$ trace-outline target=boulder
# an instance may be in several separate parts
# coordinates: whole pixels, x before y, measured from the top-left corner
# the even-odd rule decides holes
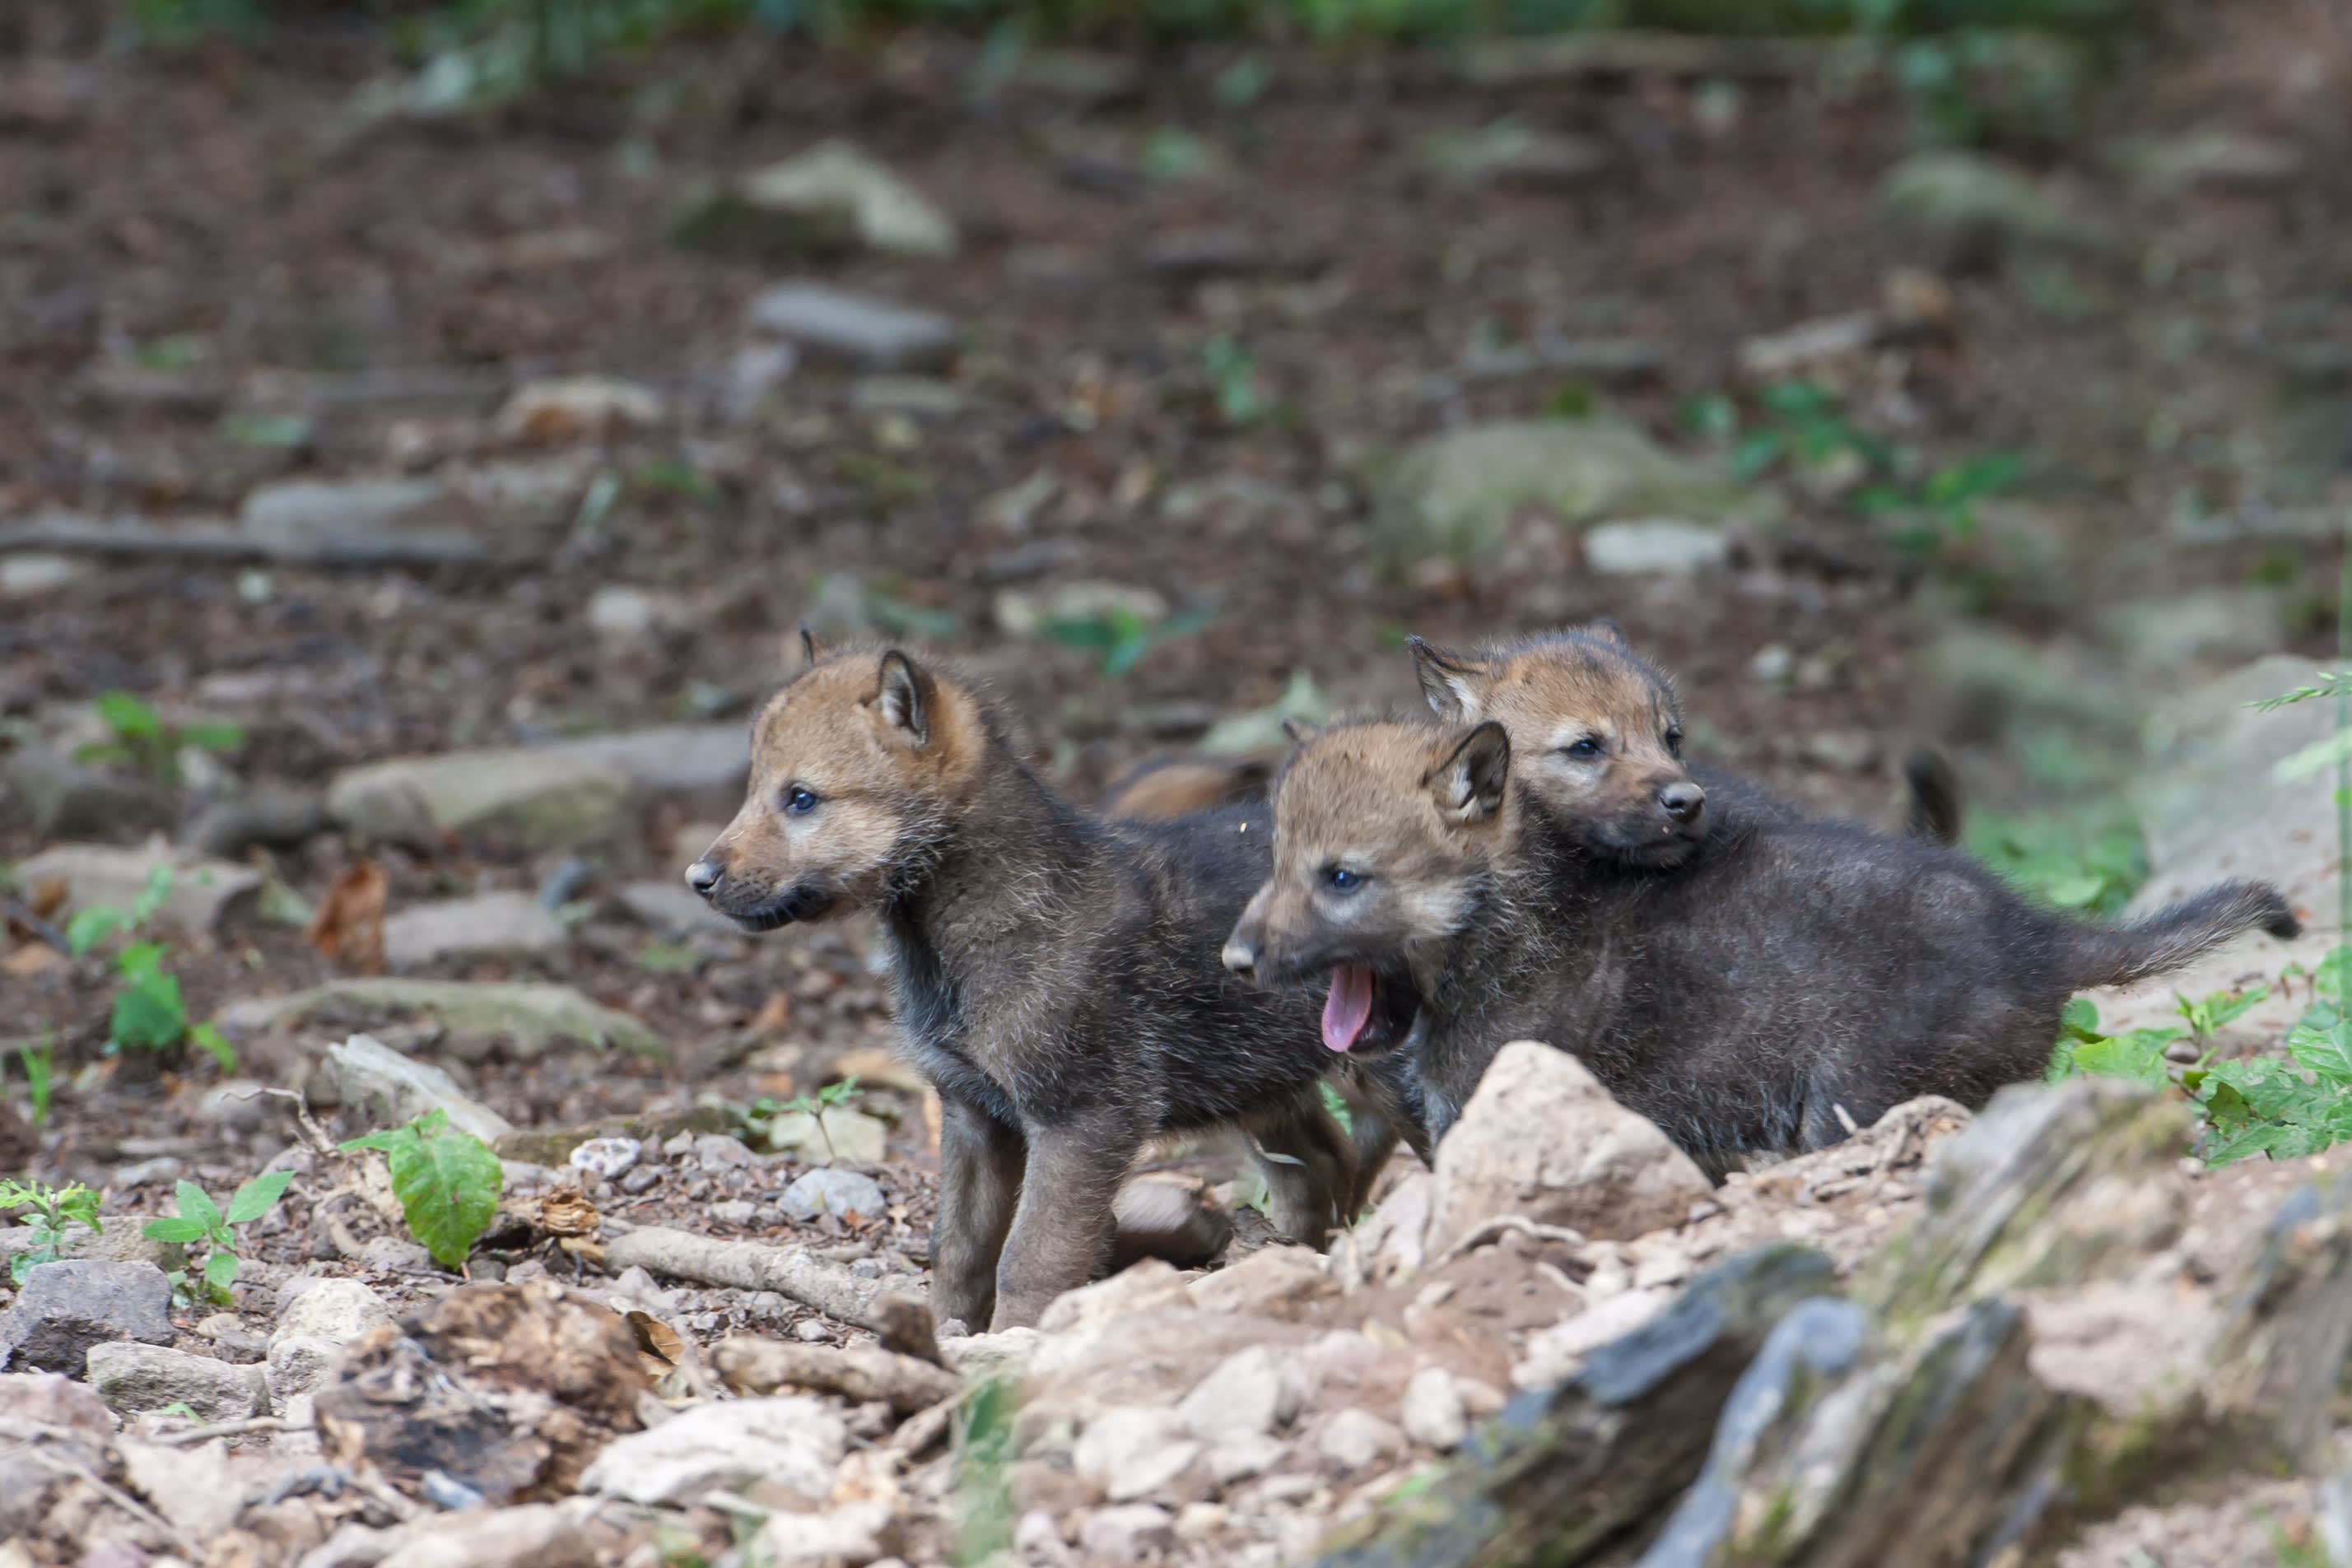
[[[169,1346],[177,1335],[169,1316],[171,1287],[163,1272],[150,1262],[139,1261],[67,1260],[34,1267],[5,1317],[0,1317],[0,1367],[18,1372],[45,1371],[81,1376],[87,1353],[97,1345],[123,1341]],[[116,1225],[129,1227],[134,1222],[118,1218]]]
[[[236,1420],[266,1412],[269,1405],[266,1367],[256,1364],[235,1364],[153,1344],[115,1342],[90,1346],[87,1357],[87,1378],[110,1409],[125,1417],[185,1405],[204,1423]]]

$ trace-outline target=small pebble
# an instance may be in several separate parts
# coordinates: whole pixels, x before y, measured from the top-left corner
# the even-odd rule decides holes
[[[708,1211],[713,1218],[724,1224],[740,1228],[747,1228],[751,1225],[757,1213],[757,1206],[747,1200],[732,1199],[713,1204]]]
[[[618,1184],[623,1192],[633,1196],[641,1195],[650,1190],[660,1182],[662,1174],[660,1167],[638,1166],[621,1178]]]

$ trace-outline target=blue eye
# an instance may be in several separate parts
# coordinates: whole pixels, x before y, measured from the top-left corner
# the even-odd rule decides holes
[[[1352,892],[1360,886],[1364,879],[1359,873],[1344,867],[1334,866],[1327,869],[1325,875],[1326,883],[1334,891],[1343,893]]]
[[[1587,760],[1601,756],[1602,747],[1597,740],[1588,737],[1560,748],[1561,754],[1574,759]]]
[[[793,815],[803,815],[813,810],[818,803],[818,797],[804,788],[795,787],[787,793],[784,808],[786,813]]]

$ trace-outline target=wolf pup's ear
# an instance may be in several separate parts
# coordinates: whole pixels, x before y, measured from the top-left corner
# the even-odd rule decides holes
[[[803,657],[803,667],[813,666],[824,657],[824,651],[809,627],[803,623],[799,629],[799,639]]]
[[[1414,635],[1406,639],[1414,661],[1416,676],[1428,706],[1442,719],[1457,723],[1475,722],[1483,714],[1483,695],[1491,677],[1491,670],[1484,661],[1441,647]]]
[[[1507,733],[1498,722],[1489,720],[1479,724],[1462,736],[1446,757],[1423,780],[1432,787],[1441,810],[1465,823],[1477,823],[1491,818],[1502,804],[1508,779],[1509,747]]]
[[[1287,739],[1295,746],[1303,746],[1321,733],[1321,727],[1301,718],[1291,716],[1281,719],[1281,729]]]
[[[1630,648],[1630,642],[1621,626],[1612,618],[1601,617],[1593,620],[1582,628],[1583,634],[1594,640],[1622,648]]]
[[[891,649],[882,655],[879,667],[879,707],[884,722],[909,745],[919,748],[929,741],[929,717],[936,696],[933,679],[900,650]]]

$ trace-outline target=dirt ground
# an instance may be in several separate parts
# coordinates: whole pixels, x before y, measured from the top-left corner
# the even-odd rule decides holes
[[[1740,532],[1729,568],[1703,576],[1602,576],[1570,533],[1530,515],[1493,563],[1393,576],[1375,566],[1366,457],[1454,424],[1599,401],[1681,448],[1692,399],[1757,393],[1744,342],[1899,296],[1920,259],[1882,216],[1877,184],[1910,147],[1905,107],[1885,84],[1610,75],[1499,89],[1465,85],[1437,53],[1271,51],[1272,86],[1238,108],[1214,91],[1239,48],[1152,55],[1134,99],[1092,109],[1024,88],[973,97],[977,43],[921,33],[845,48],[690,39],[480,120],[330,135],[353,89],[385,63],[371,36],[320,27],[171,56],[108,49],[78,6],[32,5],[0,30],[0,529],[52,510],[173,521],[227,517],[265,480],[438,473],[513,460],[574,472],[551,548],[491,566],[337,570],[132,558],[0,599],[0,744],[63,744],[109,688],[245,730],[215,766],[241,783],[310,793],[362,762],[682,721],[740,721],[793,664],[794,628],[907,632],[986,676],[1027,719],[1051,776],[1089,799],[1121,768],[1275,700],[1301,670],[1347,707],[1412,700],[1403,632],[1463,643],[1607,614],[1679,678],[1699,751],[1820,809],[1885,818],[1903,746],[1924,737],[1954,747],[1977,804],[2023,801],[2016,761],[1952,721],[1917,662],[1963,604],[1972,622],[2070,647],[2108,606],[2282,578],[2301,591],[2284,646],[2317,657],[2332,647],[2333,545],[2245,528],[2192,540],[2169,526],[2186,497],[2242,517],[2338,499],[2352,459],[2351,362],[2318,351],[2352,340],[2352,16],[2341,4],[2170,8],[2113,62],[2078,131],[2028,162],[2141,238],[2140,265],[1948,269],[1929,330],[1829,368],[1860,418],[1939,460],[2021,450],[2046,555],[2018,561],[1988,544],[1938,570],[1886,549],[1852,510],[1785,486],[1786,521]],[[892,1218],[823,1239],[891,1272],[919,1270],[927,1247],[929,1155],[918,1084],[886,1069],[887,1005],[856,929],[677,937],[616,902],[626,883],[676,878],[729,800],[663,797],[583,861],[459,839],[425,852],[322,832],[246,858],[308,905],[363,852],[388,873],[390,904],[559,883],[571,940],[543,957],[447,959],[429,974],[561,980],[650,1025],[666,1057],[562,1047],[530,1058],[386,1026],[520,1128],[554,1130],[624,1114],[674,1126],[857,1072],[890,1131]],[[109,1215],[159,1213],[178,1176],[224,1192],[297,1142],[291,1115],[211,1094],[223,1075],[200,1054],[163,1065],[104,1053],[115,976],[100,956],[0,969],[0,1044],[56,1043],[55,1103],[24,1169],[104,1187]],[[838,135],[944,204],[963,235],[952,259],[856,256],[792,269],[678,249],[664,222],[693,179],[744,172]],[[747,406],[733,396],[751,298],[787,273],[950,314],[969,334],[950,378],[873,378],[803,361]],[[1108,677],[1093,652],[999,630],[999,595],[1094,580],[1147,587],[1207,622]],[[194,1019],[338,973],[268,902],[171,954]],[[1565,186],[1457,185],[1429,172],[1422,148],[1502,118],[1594,141],[1602,166]],[[2288,178],[2150,193],[2114,172],[2120,138],[2216,126],[2294,148]],[[515,387],[574,373],[625,378],[666,401],[652,425],[551,444],[502,434],[494,413]],[[802,1233],[733,1172],[607,1193],[612,1216],[784,1240]],[[1469,374],[1472,345],[1544,337],[1643,345],[1638,369]],[[266,1316],[272,1281],[337,1246],[300,1201],[257,1230],[241,1305]],[[1203,347],[1222,333],[1245,343],[1278,416],[1244,424],[1222,414]],[[322,1026],[241,1036],[240,1080],[310,1086]],[[0,801],[0,866],[47,848],[24,799]],[[653,624],[592,624],[591,601],[616,584],[656,595]],[[777,1314],[730,1292],[680,1320],[698,1336]],[[291,447],[239,440],[237,419],[294,406],[310,423]],[[334,398],[364,372],[431,372],[423,396]],[[1177,129],[1212,172],[1155,178]],[[601,472],[626,480],[593,521],[575,497]],[[229,782],[191,777],[173,803],[189,818]],[[1779,649],[1804,678],[1760,677]]]

